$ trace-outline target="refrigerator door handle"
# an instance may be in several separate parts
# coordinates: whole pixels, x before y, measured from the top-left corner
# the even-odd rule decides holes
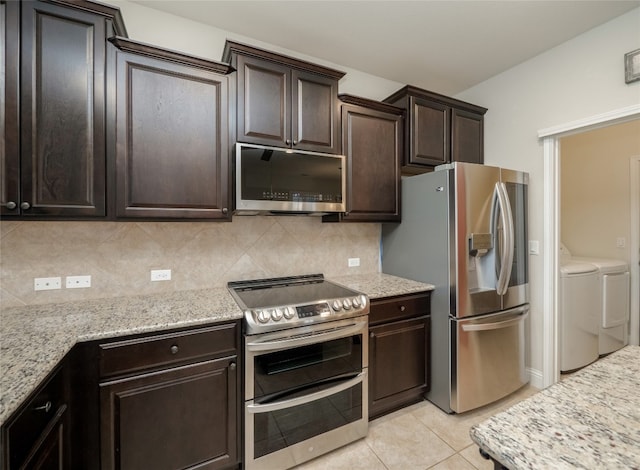
[[[482,331],[487,331],[496,330],[509,327],[519,323],[525,319],[528,315],[528,311],[524,311],[514,318],[498,322],[485,323],[473,324],[464,324],[461,326],[463,331],[467,332]]]
[[[498,209],[502,224],[502,241],[500,244],[500,267],[498,277],[496,284],[496,290],[498,295],[503,295],[506,293],[511,273],[513,258],[513,223],[508,196],[506,190],[506,186],[501,182],[495,183],[495,192],[498,205]]]

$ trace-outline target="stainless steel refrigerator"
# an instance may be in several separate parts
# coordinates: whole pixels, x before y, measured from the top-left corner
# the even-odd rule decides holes
[[[528,315],[527,202],[528,174],[496,167],[458,162],[439,166],[434,172],[402,179],[402,223],[382,225],[382,272],[433,284],[431,312],[430,386],[427,398],[446,412],[464,412],[495,401],[513,392],[529,381],[525,368],[525,319]]]

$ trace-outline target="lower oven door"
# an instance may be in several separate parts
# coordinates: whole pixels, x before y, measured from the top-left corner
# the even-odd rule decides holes
[[[368,361],[367,316],[314,326],[294,329],[283,332],[247,337],[245,347],[245,465],[247,469],[290,468],[367,435],[368,415],[367,365]]]

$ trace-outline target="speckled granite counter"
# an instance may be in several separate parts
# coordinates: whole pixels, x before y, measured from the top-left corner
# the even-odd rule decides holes
[[[0,425],[8,418],[77,342],[184,327],[242,318],[242,313],[226,288],[219,288],[162,294],[58,304],[39,305],[10,308],[2,311],[0,325]],[[344,276],[331,279],[375,298],[405,294],[432,289],[432,286],[383,274]]]
[[[434,289],[433,285],[406,279],[382,273],[375,274],[333,277],[330,280],[341,284],[349,288],[365,293],[371,299],[402,295],[425,291]]]
[[[471,428],[470,433],[473,440],[494,459],[511,470],[528,469],[640,469],[640,346],[628,346],[587,367],[556,384]]]

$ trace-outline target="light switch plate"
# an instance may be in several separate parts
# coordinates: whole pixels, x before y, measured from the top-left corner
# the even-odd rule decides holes
[[[61,289],[61,277],[49,277],[45,278],[34,278],[34,290],[36,291]]]
[[[171,271],[170,269],[166,269],[164,270],[151,270],[151,281],[167,281],[171,280]]]
[[[84,275],[80,276],[66,276],[66,288],[86,288],[91,287],[91,275]]]
[[[529,254],[536,255],[540,254],[539,253],[539,241],[537,240],[530,240],[529,243]]]
[[[348,261],[348,266],[351,267],[356,267],[360,266],[360,258],[349,258]]]

